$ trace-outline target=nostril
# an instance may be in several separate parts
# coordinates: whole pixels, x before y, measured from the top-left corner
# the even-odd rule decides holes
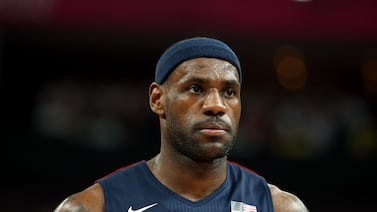
[[[222,112],[219,112],[215,115],[222,116],[226,113]]]
[[[222,116],[226,113],[222,111],[216,111],[218,112],[211,110],[207,110],[203,113],[207,116]]]

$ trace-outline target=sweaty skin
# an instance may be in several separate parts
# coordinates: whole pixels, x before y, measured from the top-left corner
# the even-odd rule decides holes
[[[224,60],[209,58],[196,58],[182,63],[172,72],[164,84],[160,85],[154,82],[149,87],[150,109],[159,116],[161,133],[161,144],[160,153],[146,162],[148,167],[157,179],[168,188],[183,197],[192,201],[198,201],[208,196],[222,184],[226,177],[226,166],[227,156],[235,143],[241,112],[241,87],[237,70],[234,66]],[[67,198],[56,208],[54,212],[104,212],[104,201],[103,190],[99,184],[95,184]],[[302,201],[293,194],[283,191],[269,183],[275,212],[304,212],[308,211]]]
[[[272,194],[274,209],[275,212],[308,212],[308,210],[302,201],[296,196],[290,193],[280,190],[277,186],[270,184],[268,184],[269,187]]]

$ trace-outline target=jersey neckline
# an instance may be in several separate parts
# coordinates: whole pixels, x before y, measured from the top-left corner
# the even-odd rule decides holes
[[[226,177],[224,181],[220,186],[207,196],[200,200],[196,201],[192,201],[178,194],[167,187],[160,182],[154,175],[147,165],[145,160],[144,160],[139,163],[141,163],[141,167],[145,173],[146,173],[153,184],[160,190],[168,194],[184,204],[189,205],[193,207],[199,207],[206,204],[212,200],[225,190],[228,186],[229,182],[229,167],[228,169],[229,164],[227,162],[227,173]]]

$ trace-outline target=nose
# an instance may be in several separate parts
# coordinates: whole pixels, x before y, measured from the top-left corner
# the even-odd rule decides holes
[[[217,116],[217,115],[221,116],[225,114],[227,109],[221,96],[218,90],[216,89],[211,89],[208,93],[208,94],[205,98],[203,105],[203,111],[205,115],[212,116]]]

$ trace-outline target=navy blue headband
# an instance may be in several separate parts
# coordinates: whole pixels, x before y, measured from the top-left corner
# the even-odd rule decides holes
[[[230,63],[236,67],[238,71],[239,75],[239,80],[241,84],[242,79],[242,75],[240,63],[236,55],[230,47],[226,44],[221,41],[215,39],[204,37],[196,37],[183,40],[176,43],[169,47],[162,55],[158,61],[156,68],[155,77],[155,81],[161,85],[168,77],[173,70],[180,64],[185,61],[192,59],[201,57],[216,58],[224,60]]]

